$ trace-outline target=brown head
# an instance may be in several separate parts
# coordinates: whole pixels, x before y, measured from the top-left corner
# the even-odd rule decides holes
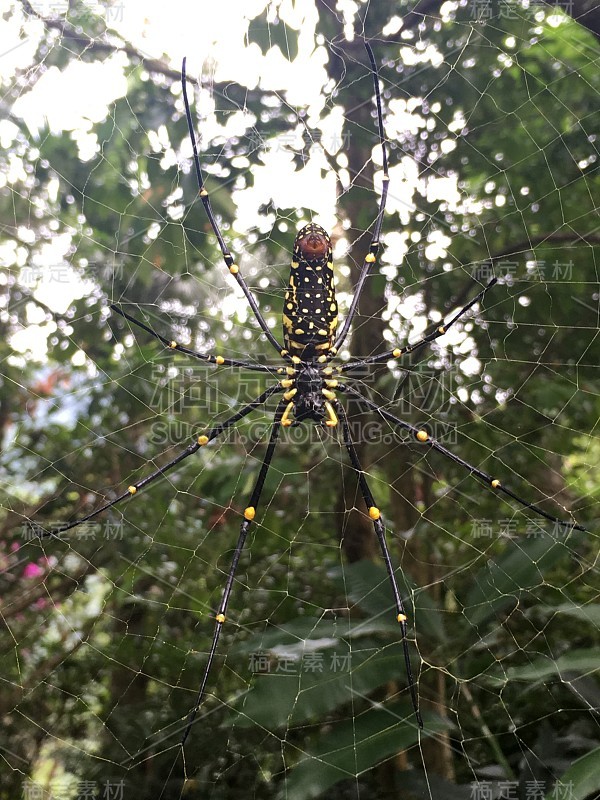
[[[324,263],[331,262],[332,258],[332,250],[330,237],[326,231],[319,225],[315,223],[309,223],[302,228],[298,233],[294,243],[293,260],[298,262],[302,261],[310,263]]]

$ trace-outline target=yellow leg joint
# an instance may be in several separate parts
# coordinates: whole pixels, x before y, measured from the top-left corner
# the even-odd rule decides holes
[[[376,507],[374,506],[369,508],[369,517],[374,521],[379,519],[381,515],[380,510]]]
[[[297,393],[297,388],[293,388],[283,394],[283,399],[290,401]]]
[[[132,485],[128,487],[128,492],[132,495],[136,494],[138,488],[133,485]]]
[[[177,341],[173,340],[174,341],[171,341],[169,346],[171,349],[175,349],[179,346],[178,345]]]
[[[222,356],[216,356],[215,361],[216,364],[220,365],[224,364],[225,360]]]
[[[334,392],[333,392],[328,389],[322,389],[322,393],[326,398],[326,399],[330,401],[334,401],[336,400],[336,396]]]
[[[281,387],[287,389],[293,387],[294,383],[295,382],[291,379],[284,379],[280,381],[280,383]]]
[[[376,257],[374,254],[370,253],[366,255],[365,260],[368,263],[373,263],[376,261]]]
[[[209,440],[207,436],[206,435],[202,435],[197,438],[197,443],[201,446],[203,446],[207,444]]]
[[[208,192],[206,189],[202,188],[199,193],[200,197],[206,197],[208,196]]]
[[[282,427],[287,427],[292,425],[292,420],[290,416],[294,406],[293,402],[289,402],[282,416],[281,423]]]
[[[420,430],[416,433],[416,437],[418,441],[423,443],[428,441],[429,437],[428,433],[424,430]]]
[[[255,518],[256,510],[254,507],[250,506],[244,510],[244,516],[246,520],[251,521]]]
[[[225,622],[226,618],[224,614],[222,613],[220,613],[216,615],[216,621],[217,623],[222,624]]]
[[[229,268],[230,273],[235,275],[236,274],[239,272],[239,269],[238,265],[234,264],[231,264],[231,265]]]
[[[401,623],[407,621],[407,617],[405,614],[399,613],[397,616],[397,621]]]
[[[324,363],[327,361],[327,357],[326,355],[322,355],[317,358],[318,363]]]
[[[392,353],[393,357],[395,358],[399,358],[402,354],[402,350],[399,348],[395,348]]]
[[[334,427],[338,425],[338,418],[330,402],[328,400],[324,403],[328,416],[329,417],[325,420],[325,424],[329,427]]]
[[[501,482],[497,479],[493,479],[491,482],[491,487],[495,489],[501,486]]]

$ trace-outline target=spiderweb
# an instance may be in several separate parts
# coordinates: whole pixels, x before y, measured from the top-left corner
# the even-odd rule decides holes
[[[2,576],[0,798],[313,798],[592,798],[600,792],[597,535],[598,469],[598,100],[600,84],[593,9],[512,3],[421,4],[411,9],[388,3],[220,3],[217,8],[130,2],[125,4],[4,2],[2,249]],[[346,312],[376,217],[382,176],[370,71],[361,40],[366,34],[380,69],[391,180],[380,263],[369,279],[341,362],[416,341],[464,305],[496,274],[499,282],[442,339],[402,360],[359,373],[352,384],[381,408],[409,422],[553,517],[585,526],[585,532],[547,520],[486,487],[462,465],[415,442],[387,420],[341,395],[365,474],[386,522],[388,541],[409,620],[409,650],[426,728],[416,726],[387,574],[340,435],[309,423],[282,432],[234,583],[231,603],[205,696],[184,750],[179,745],[203,672],[242,516],[265,453],[275,398],[136,496],[62,535],[50,535],[161,468],[198,436],[259,395],[274,379],[257,372],[209,365],[173,352],[108,308],[112,302],[161,334],[192,349],[261,364],[280,365],[225,267],[197,195],[178,74],[185,53],[206,184],[225,238],[277,339],[294,234],[304,221],[317,220],[332,234],[342,316]]]

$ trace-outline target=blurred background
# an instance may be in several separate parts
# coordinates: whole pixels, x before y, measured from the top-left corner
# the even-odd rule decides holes
[[[0,202],[2,506],[0,552],[0,799],[19,798],[425,798],[593,798],[600,794],[598,508],[600,493],[599,195],[600,21],[590,2],[534,3],[503,0],[404,3],[320,0],[191,3],[4,1],[2,7]],[[464,466],[420,446],[346,399],[359,455],[384,519],[396,574],[409,616],[409,647],[426,727],[419,732],[411,705],[392,597],[379,549],[338,433],[307,424],[283,432],[235,581],[229,613],[202,706],[182,755],[179,743],[202,676],[220,599],[247,500],[265,452],[274,400],[136,497],[57,538],[49,533],[89,513],[176,456],[196,437],[260,394],[274,379],[268,374],[204,364],[171,351],[109,310],[112,303],[191,349],[278,367],[278,359],[225,266],[197,192],[181,90],[180,63],[187,56],[188,86],[207,190],[224,236],[275,336],[281,340],[281,312],[295,232],[308,221],[320,222],[332,236],[341,317],[347,311],[378,213],[382,159],[365,37],[378,63],[391,179],[381,257],[367,284],[340,362],[415,342],[475,296],[494,274],[499,282],[447,335],[405,360],[360,373],[353,385],[389,412],[426,429],[444,446],[558,519],[586,526],[585,532],[546,520],[484,487]]]

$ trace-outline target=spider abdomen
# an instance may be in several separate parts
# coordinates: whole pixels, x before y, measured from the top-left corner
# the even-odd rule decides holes
[[[306,361],[325,353],[333,347],[338,319],[338,309],[335,294],[331,242],[329,236],[322,227],[311,222],[300,230],[295,238],[293,257],[288,287],[286,291],[283,313],[283,330],[285,346],[288,351]]]

